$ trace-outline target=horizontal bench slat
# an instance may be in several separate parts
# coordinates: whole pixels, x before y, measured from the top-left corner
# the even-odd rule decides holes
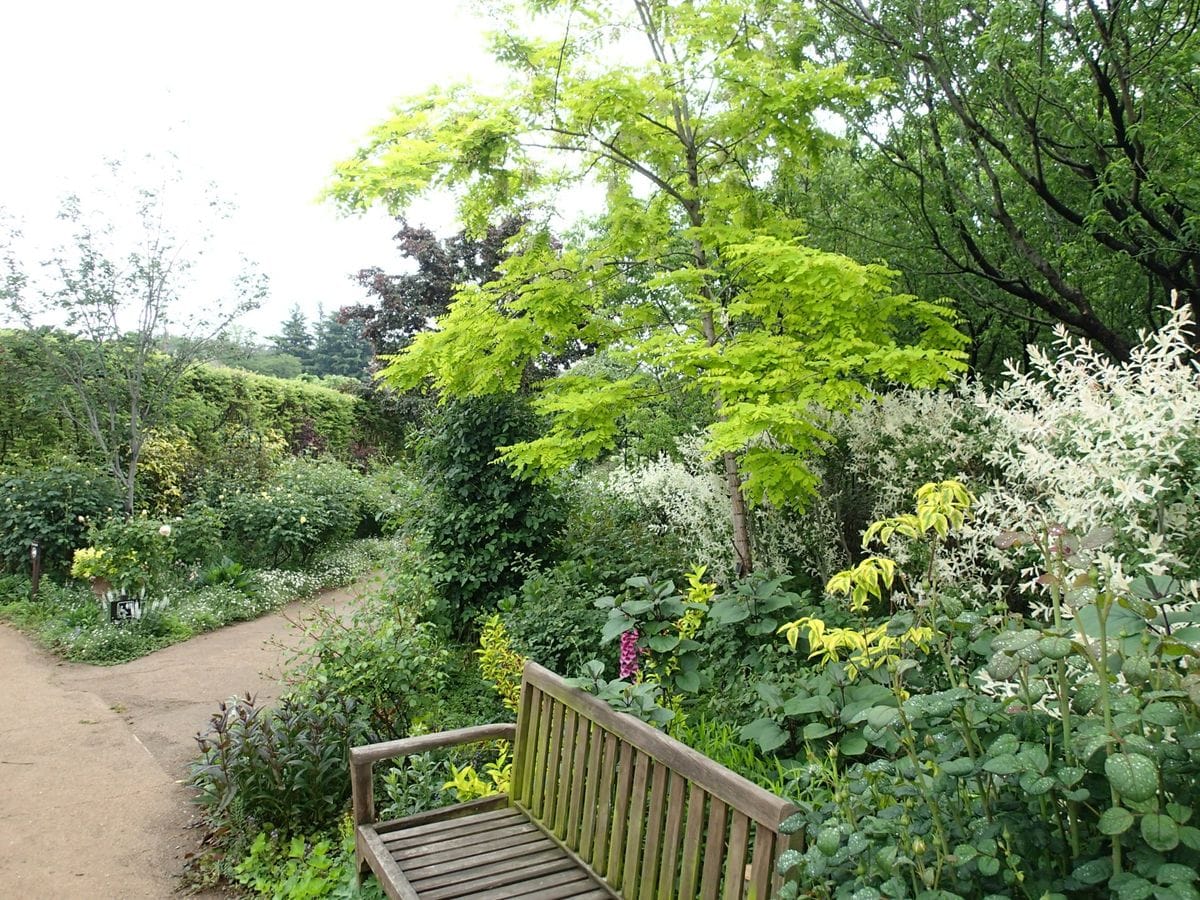
[[[595,889],[594,883],[586,872],[578,869],[573,869],[541,876],[528,882],[523,882],[520,887],[522,900],[557,900],[578,897]],[[470,895],[473,900],[510,900],[514,895],[512,886]]]
[[[506,807],[502,809],[471,816],[468,821],[457,819],[444,819],[409,828],[405,827],[390,831],[380,833],[387,846],[399,846],[409,843],[435,840],[443,833],[452,832],[456,835],[474,833],[496,827],[496,823],[512,823],[526,821],[525,817],[518,811]]]
[[[443,856],[449,853],[456,853],[460,856],[464,855],[461,851],[476,851],[480,848],[504,846],[526,842],[525,835],[540,837],[542,833],[535,824],[526,820],[509,823],[489,823],[493,826],[479,833],[461,834],[457,832],[440,833],[437,838],[426,842],[396,844],[384,838],[384,844],[407,871],[425,864],[421,859],[435,855]]]
[[[477,892],[508,884],[520,884],[526,880],[543,874],[575,868],[575,862],[559,853],[556,848],[555,852],[546,851],[519,859],[458,872],[440,878],[412,882],[423,900],[442,900],[455,897],[474,896]]]
[[[539,833],[537,835],[523,836],[524,842],[510,843],[500,847],[481,847],[477,853],[453,855],[441,858],[425,857],[426,864],[410,868],[406,865],[399,865],[405,872],[407,877],[413,880],[422,880],[471,866],[480,866],[502,861],[519,859],[556,846],[547,838]]]

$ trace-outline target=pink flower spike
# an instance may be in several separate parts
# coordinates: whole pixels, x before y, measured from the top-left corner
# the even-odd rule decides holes
[[[639,635],[637,629],[631,629],[622,634],[620,638],[619,669],[619,678],[625,679],[637,674],[639,670],[639,651],[637,644]]]

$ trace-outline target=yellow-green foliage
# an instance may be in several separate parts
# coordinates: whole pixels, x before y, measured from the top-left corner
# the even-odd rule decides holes
[[[835,661],[845,661],[847,674],[854,679],[860,671],[897,663],[902,654],[914,650],[928,654],[937,635],[932,626],[914,625],[899,635],[889,634],[887,623],[860,629],[830,627],[818,617],[801,617],[779,628],[794,651],[802,632],[807,639],[810,649],[809,658],[818,660],[820,665]],[[952,528],[961,527],[975,499],[961,483],[954,481],[924,484],[916,493],[916,510],[914,514],[906,514],[872,523],[864,533],[863,548],[877,538],[885,547],[896,535],[932,542],[944,540]],[[887,557],[871,556],[853,567],[833,575],[825,587],[830,594],[848,596],[851,611],[865,615],[871,601],[883,601],[885,588],[890,591],[902,576],[895,561]]]
[[[187,476],[196,463],[198,453],[195,444],[177,427],[169,426],[162,429],[155,429],[148,432],[143,444],[138,467],[138,491],[145,500],[141,505],[158,515],[179,513],[186,504],[185,489]]]
[[[915,649],[923,653],[928,653],[935,635],[933,629],[926,626],[913,626],[898,636],[889,635],[887,623],[861,631],[851,628],[829,628],[822,619],[814,617],[803,617],[785,625],[782,630],[792,648],[796,648],[801,631],[805,632],[811,651],[808,658],[816,659],[821,666],[830,662],[845,661],[847,675],[854,680],[859,672],[898,662],[902,654]]]
[[[483,767],[487,780],[480,777],[473,766],[468,765],[462,768],[451,766],[453,778],[442,786],[444,790],[453,790],[459,801],[463,802],[508,791],[512,772],[512,762],[509,756],[510,748],[506,742],[502,742],[497,758]]]
[[[504,625],[498,615],[492,615],[485,624],[480,637],[480,649],[475,651],[479,658],[481,675],[493,685],[506,708],[515,712],[518,706],[520,691],[520,683],[525,659],[513,650]]]
[[[115,574],[116,568],[110,556],[103,548],[93,547],[75,549],[70,573],[72,577],[83,580],[105,579],[110,580]]]
[[[685,597],[686,612],[677,622],[680,639],[693,639],[702,625],[707,610],[716,593],[717,586],[715,582],[707,582],[702,579],[708,569],[706,565],[697,565],[693,571],[686,573],[688,587]]]
[[[872,523],[864,533],[862,545],[865,550],[873,540],[878,539],[883,546],[887,546],[894,535],[916,539],[934,533],[941,541],[947,537],[951,528],[961,528],[975,498],[962,484],[956,481],[945,481],[937,483],[927,483],[916,491],[916,514],[905,514]]]

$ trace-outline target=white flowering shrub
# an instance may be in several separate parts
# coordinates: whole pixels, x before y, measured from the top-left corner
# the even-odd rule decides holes
[[[731,537],[731,511],[724,481],[711,462],[705,459],[698,437],[690,436],[679,440],[680,460],[662,454],[656,459],[630,465],[619,465],[598,481],[597,488],[637,505],[646,512],[648,528],[655,533],[674,532],[688,548],[696,562],[706,565],[713,577],[723,577],[734,571],[735,560]]]
[[[1030,348],[1030,371],[1022,373],[1010,367],[1008,383],[990,393],[974,391],[975,404],[991,423],[993,439],[985,457],[1000,476],[980,492],[973,531],[986,538],[1006,529],[1043,534],[1053,525],[1079,537],[1103,528],[1113,530],[1112,545],[1096,557],[1102,573],[1112,588],[1123,591],[1134,575],[1172,575],[1189,580],[1195,577],[1200,556],[1200,536],[1193,525],[1200,510],[1200,381],[1190,345],[1191,318],[1187,307],[1179,307],[1160,331],[1144,336],[1125,365],[1115,364],[1087,343],[1060,332],[1054,354]]]
[[[990,438],[990,429],[959,390],[923,391],[908,389],[874,397],[833,425],[833,433],[839,437],[851,462],[842,490],[858,492],[865,503],[864,523],[900,514],[912,506],[914,488],[926,482],[950,479],[969,480],[978,476],[982,454]]]
[[[663,454],[653,460],[616,467],[597,481],[597,489],[639,506],[646,512],[648,528],[657,534],[673,533],[685,546],[692,561],[706,566],[710,577],[726,584],[736,572],[736,558],[732,541],[731,509],[724,476],[705,454],[702,439],[694,434],[678,439],[678,460]],[[822,531],[813,527],[814,518],[803,518],[767,504],[752,509],[752,529],[756,567],[777,573],[790,572],[797,561],[822,555],[829,545]]]

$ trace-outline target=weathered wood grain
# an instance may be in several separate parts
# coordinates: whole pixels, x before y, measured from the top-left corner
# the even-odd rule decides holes
[[[375,871],[391,900],[498,900],[516,897],[550,900],[617,898],[632,900],[766,900],[780,887],[774,860],[793,841],[779,834],[779,826],[796,808],[636,719],[618,713],[534,663],[526,663],[515,724],[481,726],[351,749],[350,755],[357,863]],[[498,795],[386,822],[373,822],[372,768],[375,762],[462,743],[496,739],[513,740],[510,795]]]

